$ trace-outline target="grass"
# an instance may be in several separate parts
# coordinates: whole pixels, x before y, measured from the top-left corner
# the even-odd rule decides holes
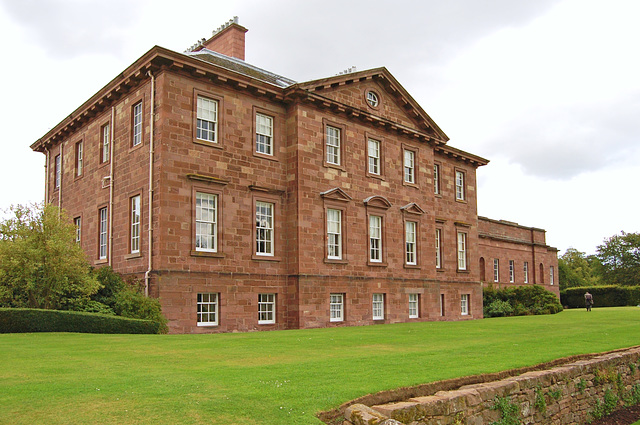
[[[213,335],[133,335],[53,334],[0,334],[0,423],[25,424],[148,424],[319,424],[315,414],[367,393],[467,375],[492,372],[535,364],[575,354],[606,351],[640,344],[640,309],[633,307],[596,309],[590,313],[580,310],[571,310],[550,316],[499,318],[461,322],[436,322],[325,329]]]

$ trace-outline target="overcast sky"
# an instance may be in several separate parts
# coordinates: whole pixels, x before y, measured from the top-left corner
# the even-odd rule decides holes
[[[478,171],[478,214],[547,229],[547,242],[564,252],[569,246],[591,254],[604,239],[622,231],[639,232],[640,122],[640,0],[511,0],[319,1],[109,0],[0,0],[1,97],[0,108],[0,208],[44,199],[44,155],[32,152],[28,147],[154,45],[181,52],[235,15],[247,29],[246,61],[300,82],[330,76],[354,65],[359,71],[385,65],[451,139],[448,144],[492,160]]]

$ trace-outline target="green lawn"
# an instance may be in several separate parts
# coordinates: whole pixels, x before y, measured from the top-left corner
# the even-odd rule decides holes
[[[206,335],[0,334],[0,423],[23,424],[197,424],[318,424],[315,413],[368,393],[442,379],[502,370],[535,364],[574,354],[605,351],[640,344],[640,307],[594,309],[590,314],[583,310],[570,310],[551,316],[505,318],[458,322],[419,323],[326,329]]]

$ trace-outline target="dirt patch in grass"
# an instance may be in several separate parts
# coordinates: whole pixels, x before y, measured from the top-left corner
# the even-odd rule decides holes
[[[457,389],[463,386],[500,380],[515,376],[532,371],[546,370],[557,366],[581,360],[589,359],[600,355],[628,350],[634,347],[629,347],[621,349],[614,350],[603,353],[595,353],[571,356],[532,366],[493,373],[470,376],[440,381],[409,387],[404,387],[392,390],[369,394],[347,402],[335,409],[318,413],[317,417],[328,425],[342,425],[344,418],[344,412],[346,408],[354,404],[358,403],[370,406],[403,401],[412,398],[432,395],[440,391],[449,391]],[[595,421],[591,424],[605,425],[618,424],[618,422],[603,422]],[[620,425],[631,424],[639,418],[634,415],[635,419],[629,422],[619,422]],[[613,416],[616,412],[610,416],[601,420],[604,421]]]

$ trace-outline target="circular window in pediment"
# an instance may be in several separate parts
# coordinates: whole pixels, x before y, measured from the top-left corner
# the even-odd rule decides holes
[[[379,104],[379,99],[378,94],[372,91],[367,91],[366,96],[366,100],[369,105],[373,108],[377,108]]]

